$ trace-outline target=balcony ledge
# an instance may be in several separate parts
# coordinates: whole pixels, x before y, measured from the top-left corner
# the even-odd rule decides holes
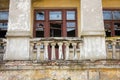
[[[64,70],[62,69],[67,70],[78,69],[82,70],[87,69],[99,69],[97,68],[102,69],[120,69],[120,60],[99,60],[92,62],[88,60],[80,61],[67,61],[59,60],[57,61],[47,61],[36,63],[37,62],[27,61],[7,61],[1,64],[0,66],[0,70],[25,70],[34,69],[32,70],[39,69],[41,70],[46,69],[44,70],[49,69],[53,70],[57,69]]]

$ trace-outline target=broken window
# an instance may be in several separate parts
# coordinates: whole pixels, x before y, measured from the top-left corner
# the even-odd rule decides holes
[[[106,36],[109,37],[116,36],[120,36],[120,10],[104,10],[103,13],[104,21],[104,25],[106,33]]]
[[[0,38],[5,38],[6,32],[7,32],[8,22],[8,11],[0,11]]]
[[[54,9],[36,9],[35,12],[34,29],[34,33],[33,31],[34,37],[75,37],[77,32],[77,24],[76,13],[76,9],[56,9],[58,10]]]

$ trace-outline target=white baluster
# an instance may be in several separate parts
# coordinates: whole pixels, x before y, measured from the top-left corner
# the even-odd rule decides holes
[[[116,55],[116,41],[113,41],[112,45],[113,47],[112,46],[113,50],[112,56],[114,56],[111,58],[115,59],[116,58],[115,53]]]
[[[52,55],[51,59],[54,60],[56,59],[55,48],[56,43],[55,45],[55,43],[51,43],[52,48],[52,52],[51,55]]]
[[[63,43],[61,42],[58,43],[59,49],[59,59],[63,59],[63,55],[62,48]]]
[[[110,43],[106,42],[106,55],[107,53],[106,59],[109,59],[109,52],[108,48],[109,44]]]
[[[81,53],[83,53],[83,44],[81,43],[79,43],[78,46],[80,52],[79,55],[79,59],[83,59],[81,57]]]
[[[33,60],[33,51],[34,43],[30,43],[30,52],[29,57],[30,55],[30,60]]]
[[[65,44],[65,60],[68,60],[69,58],[69,43],[67,41]]]
[[[74,56],[73,59],[74,60],[78,59],[76,48],[77,43],[72,43]]]
[[[40,61],[40,50],[41,52],[40,47],[40,43],[37,43],[37,56],[36,54],[37,61]]]
[[[44,60],[48,60],[48,41],[45,41],[44,44]]]

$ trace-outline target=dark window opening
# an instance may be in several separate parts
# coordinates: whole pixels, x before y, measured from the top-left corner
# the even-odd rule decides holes
[[[55,23],[50,23],[50,37],[61,37],[61,24]]]
[[[111,23],[107,22],[104,23],[104,24],[106,35],[106,37],[111,37]]]
[[[44,11],[38,12],[40,11],[36,12],[36,20],[44,20],[45,19],[45,15],[44,17],[45,14]]]
[[[67,22],[67,37],[75,37],[75,29],[76,23],[74,22]]]
[[[8,31],[4,30],[0,30],[0,38],[5,38],[6,32]]]
[[[36,37],[44,37],[44,24],[42,23],[37,23],[36,26]]]
[[[75,37],[75,28],[67,28],[67,37]]]
[[[116,36],[120,36],[120,23],[114,23],[114,27],[115,33]]]

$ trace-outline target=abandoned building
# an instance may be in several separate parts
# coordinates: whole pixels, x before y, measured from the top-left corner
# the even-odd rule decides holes
[[[120,0],[0,0],[0,80],[120,80]]]

